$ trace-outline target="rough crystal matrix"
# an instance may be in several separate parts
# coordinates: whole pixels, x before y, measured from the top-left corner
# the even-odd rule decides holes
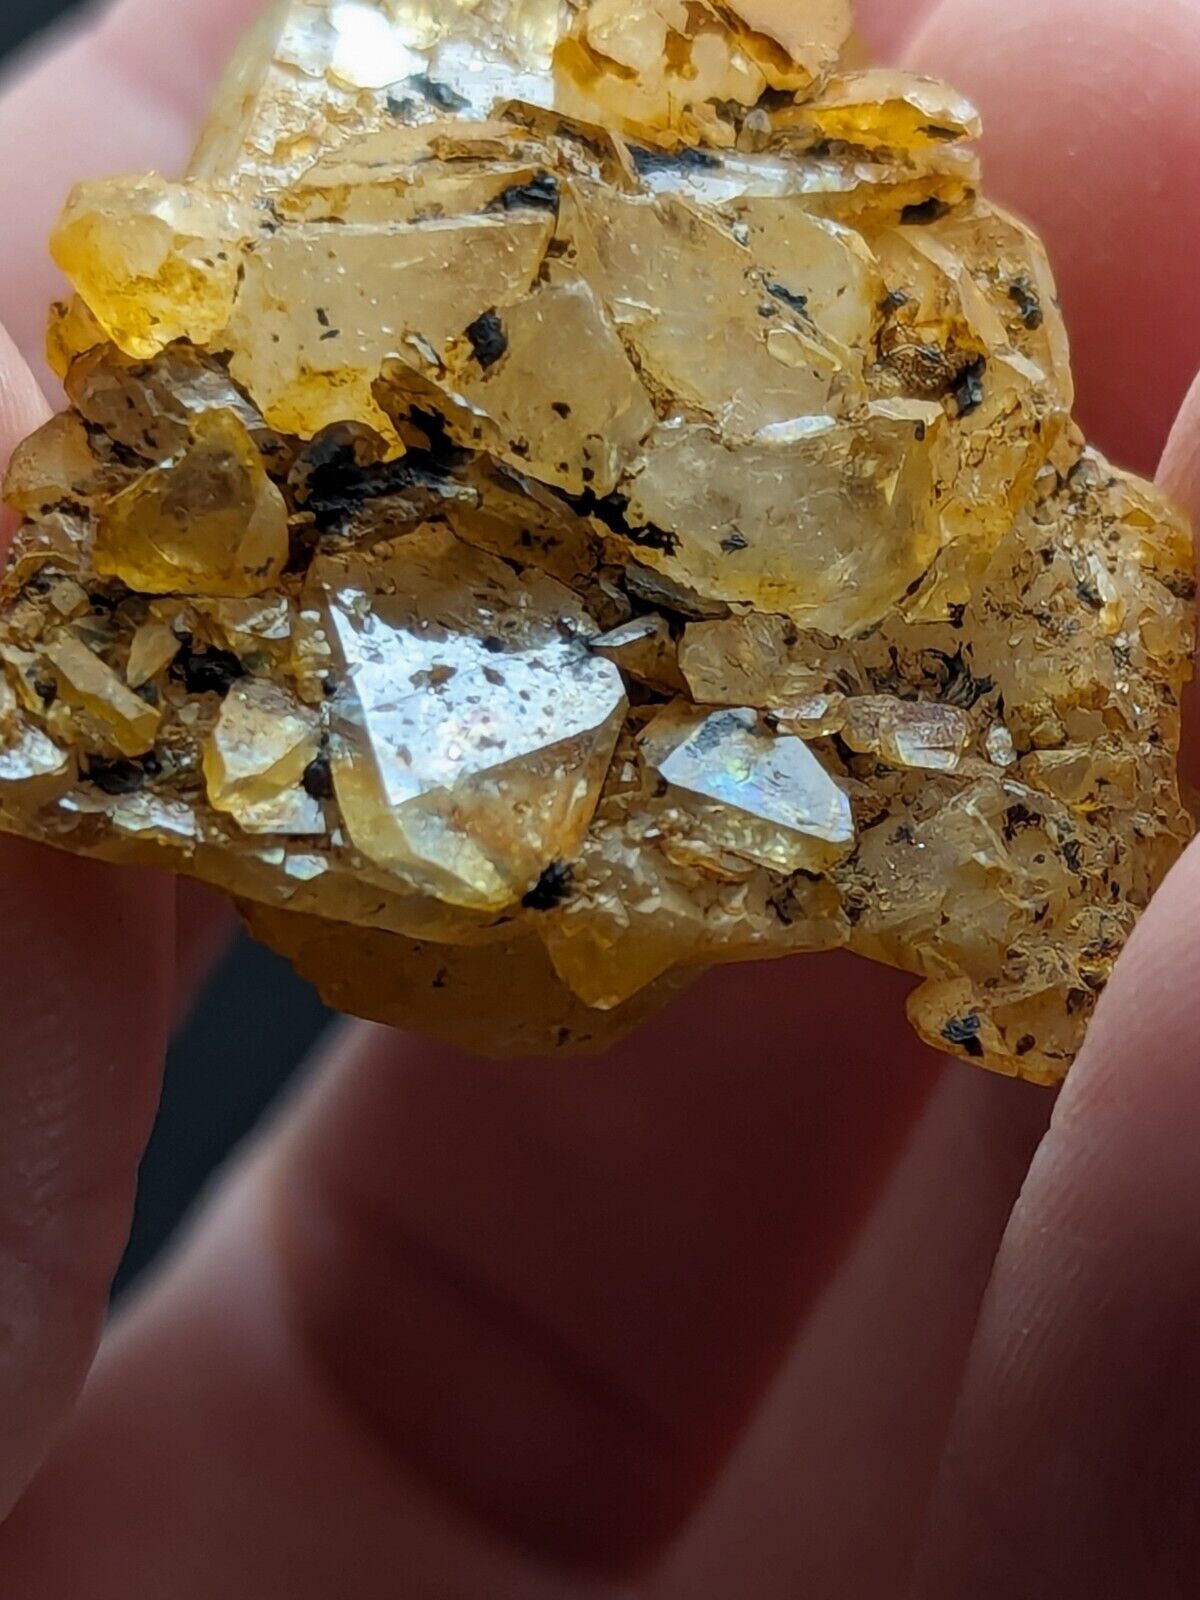
[[[143,177],[81,186],[53,241],[76,297],[54,310],[49,347],[72,405],[16,452],[6,498],[21,515],[0,615],[0,824],[90,856],[167,865],[232,892],[255,931],[292,957],[336,1006],[504,1051],[601,1044],[709,964],[845,946],[920,975],[911,1019],[934,1046],[1034,1080],[1061,1077],[1131,925],[1190,833],[1175,779],[1180,694],[1191,656],[1192,557],[1188,528],[1154,491],[1088,451],[1073,423],[1067,346],[1047,259],[1030,230],[978,196],[974,109],[943,84],[855,66],[849,0],[297,0],[273,10],[241,51],[186,180]]]

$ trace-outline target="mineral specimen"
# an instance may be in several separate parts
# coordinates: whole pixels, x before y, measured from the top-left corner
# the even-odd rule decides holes
[[[1089,452],[1073,423],[1067,344],[1045,252],[1026,227],[979,196],[973,108],[941,83],[852,66],[850,0],[293,0],[269,13],[234,65],[189,174],[82,185],[53,242],[75,297],[54,311],[49,346],[72,407],[16,451],[6,496],[20,515],[0,613],[0,826],[90,856],[170,866],[232,892],[251,924],[344,1008],[506,1051],[597,1046],[711,964],[844,946],[920,975],[911,1019],[934,1046],[1037,1081],[1062,1077],[1129,929],[1190,833],[1174,773],[1193,632],[1189,529],[1155,492]]]

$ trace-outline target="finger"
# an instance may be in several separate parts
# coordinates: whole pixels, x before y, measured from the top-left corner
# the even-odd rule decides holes
[[[698,994],[600,1064],[487,1070],[438,1048],[413,1049],[403,1078],[394,1040],[378,1034],[320,1098],[289,1151],[285,1180],[291,1211],[285,1240],[297,1321],[329,1381],[390,1448],[478,1515],[534,1548],[600,1568],[635,1566],[659,1547],[695,1504],[729,1449],[886,1173],[937,1071],[901,1029],[902,980],[887,977],[867,988],[857,962],[811,958],[813,965],[715,974]],[[453,1388],[469,1428],[428,1410],[422,1373]],[[878,1020],[868,1033],[854,1027],[850,1008],[868,992]],[[380,1300],[378,1282],[405,1287]]]
[[[9,840],[0,841],[0,920],[4,953],[0,984],[4,1037],[0,1052],[0,1362],[0,1519],[14,1503],[79,1392],[96,1348],[111,1282],[128,1234],[138,1164],[156,1104],[171,973],[171,886],[151,875],[76,863]]]
[[[1200,961],[1193,910],[1200,890],[1200,853],[1194,847],[1153,904],[1113,979],[1008,1230],[979,1327],[931,1519],[918,1592],[923,1600],[1021,1595],[1029,1600],[1079,1600],[1096,1595],[1191,1595],[1200,1554],[1200,1475],[1193,1446],[1200,1421],[1200,1205],[1195,1178],[1195,1151],[1200,1132],[1200,1088],[1195,1043],[1200,1024]]]
[[[898,58],[904,44],[912,35],[925,13],[931,9],[936,0],[858,0],[855,9],[856,30],[868,47],[874,60],[892,61]]]
[[[489,1549],[498,1533],[534,1571],[549,1560],[579,1572],[629,1571],[658,1550],[706,1486],[886,1172],[936,1068],[897,1028],[856,1026],[867,1007],[858,965],[812,957],[810,965],[716,975],[704,991],[602,1062],[491,1066],[370,1031],[296,1111],[265,1157],[266,1176],[238,1193],[239,1264],[229,1265],[205,1239],[138,1311],[108,1357],[55,1467],[35,1489],[11,1533],[12,1580],[56,1557],[52,1529],[62,1504],[132,1533],[112,1546],[112,1584],[178,1559],[179,1527],[144,1508],[185,1503],[203,1481],[222,1504],[212,1548],[229,1600],[253,1593],[237,1554],[251,1536],[270,1562],[294,1545],[296,1509],[277,1488],[301,1437],[316,1439],[334,1405],[366,1477],[350,1484],[316,1452],[307,1453],[314,1491],[345,1494],[379,1520],[310,1530],[312,1576],[294,1590],[298,1600],[325,1593],[319,1582],[352,1554],[348,1541],[412,1519],[415,1483],[468,1521]],[[196,1380],[163,1411],[159,1401],[186,1335]],[[285,1411],[289,1428],[270,1440],[257,1391],[265,1361],[273,1367],[271,1416]],[[259,1325],[240,1303],[247,1275],[277,1286]],[[880,1014],[898,1020],[903,985],[884,976]],[[100,1450],[120,1456],[122,1475],[91,1479]],[[448,1593],[461,1556],[453,1544],[440,1557]],[[387,1575],[357,1591],[367,1600],[393,1593]],[[904,1037],[903,1053],[879,1060],[879,1042]],[[229,1498],[217,1484],[232,1458]]]
[[[647,1600],[687,1600],[743,1594],[757,1600],[795,1600],[799,1593],[830,1600],[892,1600],[902,1594],[980,1305],[1002,1231],[1052,1107],[1044,1092],[979,1073],[951,1071],[944,1077],[896,1173],[851,1254],[825,1292],[762,1412],[713,1498],[649,1590]]]
[[[1134,6],[1114,0],[944,0],[917,32],[907,55],[924,70],[943,75],[976,100],[984,114],[984,179],[990,193],[1014,205],[1041,231],[1049,247],[1072,337],[1081,423],[1099,445],[1121,463],[1152,474],[1180,405],[1200,361],[1200,277],[1193,268],[1200,242],[1200,208],[1195,205],[1191,177],[1200,158],[1200,97],[1196,93],[1200,13],[1194,0],[1159,0]]]
[[[0,234],[0,311],[24,356],[41,374],[46,309],[62,286],[47,252],[47,241],[71,186],[81,179],[150,168],[173,173],[182,167],[194,142],[199,122],[232,44],[261,7],[257,0],[173,0],[167,25],[160,0],[124,0],[99,12],[87,25],[52,35],[50,45],[0,93],[0,148],[15,156],[0,167],[0,212],[6,223]]]
[[[1169,438],[1158,473],[1158,483],[1179,505],[1188,509],[1195,528],[1200,528],[1200,374],[1189,391]],[[1195,797],[1200,791],[1200,683],[1194,678],[1184,691],[1184,749],[1182,767],[1185,783],[1190,788],[1192,809],[1195,810]]]
[[[230,1185],[184,1259],[116,1333],[102,1356],[69,1439],[0,1536],[0,1581],[6,1593],[107,1600],[169,1595],[174,1600],[326,1599],[343,1595],[372,1600],[633,1600],[629,1592],[535,1564],[433,1496],[362,1429],[296,1344],[276,1261],[272,1163],[259,1155]],[[431,1404],[453,1405],[453,1396],[440,1384],[430,1392]],[[57,1519],[70,1504],[69,1538]]]
[[[1180,505],[1189,509],[1194,523],[1200,523],[1200,374],[1190,388],[1168,439],[1159,469],[1158,480],[1162,488]]]
[[[927,1532],[919,1600],[969,1593],[981,1600],[1013,1594],[1069,1600],[1102,1594],[1190,1595],[1200,1557],[1200,1476],[1194,1453],[1195,1426],[1200,1419],[1197,1294],[1200,1289],[1200,1219],[1193,1160],[1200,1119],[1195,1040],[1200,1018],[1200,957],[1193,909],[1200,886],[1200,847],[1194,844],[1152,905],[1117,969],[1005,1238],[979,1329]],[[1200,521],[1200,383],[1197,379],[1171,432],[1158,479]]]
[[[6,328],[0,325],[0,460],[7,462],[13,446],[50,416],[51,409],[29,366],[22,358]],[[6,557],[11,538],[19,519],[0,500],[0,562]]]
[[[10,839],[1,839],[0,855],[0,1143],[0,1520],[15,1501],[80,1389],[99,1336],[108,1290],[127,1234],[137,1167],[156,1097],[172,957],[173,891],[165,879],[69,861]],[[17,439],[44,418],[47,406],[8,338],[0,331],[0,464]]]

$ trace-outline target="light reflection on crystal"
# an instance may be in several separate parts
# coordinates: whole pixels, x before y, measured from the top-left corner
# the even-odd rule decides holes
[[[321,751],[321,719],[286,690],[265,680],[248,679],[234,684],[224,701],[203,757],[209,803],[218,811],[232,816],[243,831],[253,834],[313,835],[327,831],[321,806],[302,789],[303,776]]]
[[[742,708],[709,712],[691,710],[667,711],[647,728],[641,742],[648,761],[670,785],[730,810],[737,815],[727,821],[727,848],[763,866],[787,873],[828,864],[854,844],[855,828],[849,799],[801,739],[769,732],[755,711]]]
[[[353,842],[378,866],[455,904],[501,908],[533,887],[545,866],[573,855],[591,816],[624,708],[624,687],[613,665],[590,654],[574,620],[570,593],[542,579],[541,596],[562,610],[527,614],[536,595],[496,559],[466,550],[442,529],[411,533],[373,570],[356,563],[318,562],[313,581],[320,588],[341,680],[333,705],[333,775],[342,813]]]
[[[590,641],[592,651],[613,662],[624,674],[657,690],[671,694],[686,693],[686,683],[679,669],[676,644],[666,619],[656,613],[635,618]]]
[[[45,658],[59,693],[95,724],[99,737],[125,756],[139,756],[152,748],[160,719],[159,713],[130,690],[112,668],[95,652],[89,648],[77,632],[63,628],[45,647]]]
[[[329,72],[349,88],[382,89],[422,70],[425,58],[408,48],[398,27],[374,4],[361,0],[340,0],[332,8],[330,23],[335,37],[330,56]]]
[[[31,724],[21,713],[16,695],[6,680],[0,676],[0,784],[25,784],[31,781],[64,776],[69,773],[69,757],[39,729]]]
[[[116,798],[106,808],[113,825],[125,833],[142,836],[158,836],[169,844],[179,841],[193,841],[198,835],[198,825],[193,811],[185,803],[143,794]]]

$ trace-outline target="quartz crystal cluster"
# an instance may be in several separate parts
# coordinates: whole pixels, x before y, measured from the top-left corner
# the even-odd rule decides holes
[[[170,867],[232,892],[250,924],[343,1008],[506,1052],[601,1045],[711,964],[845,947],[919,975],[911,1020],[934,1046],[1037,1081],[1062,1077],[1129,929],[1191,831],[1176,781],[1180,697],[1193,646],[1190,531],[1155,491],[1090,452],[1074,425],[1067,345],[1047,258],[1028,228],[979,196],[974,109],[944,84],[861,66],[844,0],[295,0],[269,12],[232,67],[188,176],[87,183],[73,195],[52,246],[74,294],[53,312],[49,347],[71,405],[16,451],[5,495],[20,516],[0,609],[0,826],[74,852]]]

